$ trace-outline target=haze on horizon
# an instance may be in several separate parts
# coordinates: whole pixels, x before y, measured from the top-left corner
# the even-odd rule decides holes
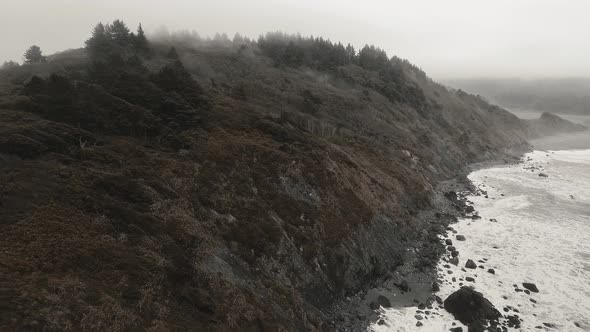
[[[582,0],[559,1],[555,0],[509,0],[485,1],[461,0],[443,1],[329,0],[320,1],[306,0],[233,0],[201,1],[179,0],[160,1],[148,0],[103,1],[81,0],[33,0],[29,1],[3,0],[0,16],[0,63],[7,60],[22,62],[22,54],[29,45],[38,44],[46,55],[71,48],[82,47],[92,28],[99,21],[108,22],[121,18],[133,29],[141,22],[148,33],[156,31],[164,25],[171,31],[182,30],[195,30],[202,36],[212,36],[217,32],[226,33],[231,37],[236,32],[254,38],[271,30],[326,37],[334,41],[350,42],[357,48],[370,43],[383,48],[390,54],[405,58],[423,69],[436,80],[467,78],[527,78],[590,77],[590,40],[586,35],[590,25],[587,15],[590,10],[590,2]]]

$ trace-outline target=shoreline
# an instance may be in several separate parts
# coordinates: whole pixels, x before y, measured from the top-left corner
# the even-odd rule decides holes
[[[442,299],[436,295],[439,280],[437,267],[438,263],[446,255],[446,246],[444,242],[444,237],[458,220],[467,216],[468,196],[477,194],[480,190],[469,180],[468,175],[478,170],[500,166],[508,166],[520,163],[524,155],[533,150],[529,148],[516,151],[507,151],[503,156],[490,160],[469,164],[453,178],[439,182],[434,190],[432,200],[434,207],[421,215],[422,222],[429,224],[436,223],[439,227],[432,227],[427,237],[436,237],[441,240],[429,244],[438,247],[436,259],[431,264],[418,269],[414,264],[422,264],[420,253],[413,252],[413,248],[408,248],[407,261],[400,267],[379,280],[375,280],[353,296],[348,297],[336,303],[327,315],[331,324],[330,329],[336,331],[366,331],[371,325],[380,323],[381,317],[380,307],[389,308],[401,308],[413,306],[430,309],[438,303],[442,303]],[[455,200],[448,198],[451,192],[456,194]]]
[[[488,323],[500,329],[549,330],[584,330],[589,329],[585,307],[567,306],[568,299],[585,302],[576,295],[585,293],[577,287],[583,279],[584,272],[576,279],[569,280],[577,265],[585,261],[561,263],[566,256],[576,254],[567,247],[570,239],[586,242],[574,234],[585,223],[570,225],[571,222],[582,223],[584,214],[579,212],[573,212],[560,220],[561,212],[550,213],[559,206],[542,208],[543,205],[558,201],[568,206],[579,198],[566,183],[574,183],[578,173],[565,172],[575,165],[588,164],[588,159],[582,162],[572,150],[562,150],[561,157],[549,157],[558,151],[535,150],[523,156],[520,163],[513,165],[496,164],[488,168],[479,168],[482,172],[471,173],[468,178],[478,189],[462,195],[475,208],[440,238],[448,247],[437,267],[441,288],[436,294],[441,301],[466,286],[480,293],[481,297],[497,309],[502,314]],[[382,310],[385,327],[375,326],[370,330],[379,331],[450,330],[467,331],[468,327],[458,322],[456,317],[447,311],[440,301],[426,308],[418,306],[397,306],[389,310]],[[457,250],[458,261],[453,262],[451,252]],[[548,241],[556,241],[551,247],[543,246]],[[531,192],[528,188],[538,187],[539,191]],[[588,194],[586,184],[581,191]],[[552,265],[541,268],[546,261]],[[553,310],[565,305],[565,309]],[[562,235],[556,237],[555,231]]]

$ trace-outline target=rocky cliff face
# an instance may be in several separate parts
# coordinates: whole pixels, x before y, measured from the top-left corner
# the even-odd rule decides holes
[[[510,113],[463,92],[449,91],[406,62],[392,62],[398,69],[395,80],[353,63],[328,71],[278,66],[254,45],[237,48],[204,47],[197,49],[179,46],[180,60],[166,58],[167,45],[155,46],[152,58],[109,63],[105,68],[80,56],[73,64],[59,58],[45,65],[23,67],[2,73],[4,90],[0,104],[0,143],[1,215],[0,267],[5,306],[0,321],[2,329],[162,329],[327,330],[325,310],[343,296],[353,294],[368,283],[384,277],[403,263],[408,247],[422,249],[416,269],[427,269],[437,258],[439,248],[434,236],[453,216],[434,212],[431,197],[436,184],[457,175],[469,164],[507,156],[527,148],[525,124]]]

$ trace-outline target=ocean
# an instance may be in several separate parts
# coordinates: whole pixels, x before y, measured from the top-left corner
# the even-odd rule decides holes
[[[570,149],[564,150],[537,150],[525,155],[521,164],[483,169],[470,174],[469,179],[488,194],[468,197],[481,219],[463,219],[452,226],[457,233],[449,232],[448,236],[460,253],[458,267],[441,260],[439,264],[440,291],[435,293],[443,299],[460,288],[461,284],[471,286],[484,295],[502,314],[518,315],[522,321],[519,331],[590,331],[590,149]],[[464,326],[435,302],[432,309],[413,307],[382,309],[382,325],[375,324],[370,327],[370,331],[447,331],[453,327]],[[562,147],[565,140],[568,146],[582,145],[587,136],[579,137],[571,135],[549,141],[539,141],[535,146],[548,147]],[[540,292],[525,294],[522,282],[534,283]],[[472,259],[479,267],[473,270],[464,268],[467,259]],[[456,241],[456,234],[465,235],[466,241]],[[472,277],[474,282],[466,281],[465,277]],[[495,274],[489,273],[487,269],[493,269]]]

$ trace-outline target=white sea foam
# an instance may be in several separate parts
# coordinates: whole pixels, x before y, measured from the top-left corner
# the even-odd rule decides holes
[[[543,330],[564,331],[590,331],[590,150],[569,150],[565,151],[535,151],[525,156],[525,162],[518,165],[480,170],[471,174],[469,178],[475,185],[488,192],[489,199],[485,195],[469,197],[482,219],[475,221],[468,219],[462,220],[453,226],[458,234],[466,235],[467,241],[456,241],[453,233],[449,235],[460,254],[459,267],[442,261],[438,264],[442,280],[441,289],[437,294],[444,299],[460,287],[458,278],[475,277],[475,282],[462,282],[473,287],[493,303],[501,313],[506,305],[517,308],[519,316],[522,320],[521,331],[539,331],[536,326],[543,326]],[[374,331],[447,331],[453,326],[463,326],[441,307],[434,311],[441,315],[430,315],[420,321],[424,326],[416,327],[416,307],[386,309],[383,313],[384,325],[374,325],[369,328]],[[541,292],[528,295],[523,292],[516,292],[514,285],[522,289],[522,282],[534,282]],[[462,271],[468,257],[485,268]],[[550,329],[542,324],[549,323],[556,325],[554,329]],[[488,268],[494,268],[495,274],[487,273]],[[548,177],[540,177],[539,172],[546,173]],[[485,258],[489,260],[484,263],[477,262]],[[457,278],[457,282],[451,282],[452,277]]]

